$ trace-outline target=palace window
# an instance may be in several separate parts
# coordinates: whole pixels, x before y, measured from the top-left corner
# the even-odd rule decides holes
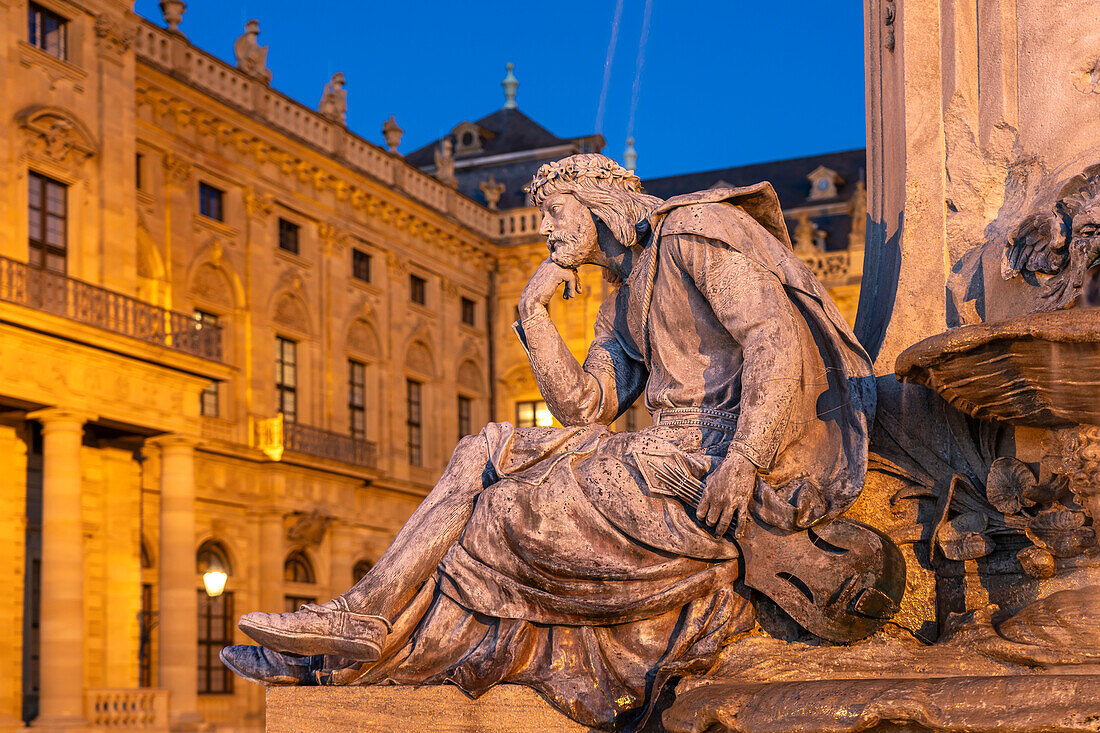
[[[286,558],[284,564],[284,580],[288,582],[312,584],[316,582],[314,571],[311,563],[307,555],[301,550],[293,550]]]
[[[458,436],[460,439],[465,436],[470,435],[472,431],[472,420],[471,416],[472,410],[472,399],[461,395],[458,398]]]
[[[284,421],[291,423],[296,422],[297,414],[297,401],[296,397],[297,377],[297,342],[281,337],[276,337],[276,373],[277,411],[283,414]]]
[[[553,417],[544,401],[531,401],[517,402],[516,407],[516,427],[533,427],[535,426],[546,427],[553,425]]]
[[[68,20],[54,12],[32,2],[28,6],[28,43],[59,59],[65,60],[67,56],[67,30]]]
[[[224,221],[224,192],[217,188],[204,182],[200,182],[199,187],[199,211],[202,216],[218,221]]]
[[[371,278],[371,256],[367,253],[358,249],[352,249],[352,277],[358,280],[369,283]]]
[[[372,564],[369,560],[361,559],[353,565],[352,576],[352,583],[356,584],[370,571]]]
[[[31,171],[28,176],[29,183],[28,196],[28,228],[29,262],[31,266],[45,269],[62,274],[66,273],[67,245],[67,188],[64,184]]]
[[[219,656],[221,649],[233,643],[233,628],[236,620],[233,605],[233,592],[225,591],[215,597],[211,597],[201,587],[198,592],[198,694],[227,694],[233,692],[233,675],[221,662]],[[232,572],[225,549],[217,541],[206,541],[199,549],[197,556],[197,570],[200,575],[213,568],[219,569],[231,576]]]
[[[219,416],[219,383],[212,382],[200,393],[200,414],[204,416],[215,417]],[[219,319],[217,315],[196,309],[193,315],[196,325],[196,331],[208,326],[217,327]]]
[[[422,404],[422,384],[409,378],[406,383],[407,387],[407,454],[410,465],[417,466],[423,465],[421,412]]]
[[[135,186],[137,190],[144,190],[144,177],[143,173],[144,163],[144,154],[140,153],[135,153]]]
[[[426,280],[416,275],[410,275],[410,300],[415,303],[422,305],[426,305]]]
[[[474,326],[476,321],[476,304],[474,300],[462,296],[461,301],[461,318],[463,323],[467,325]]]
[[[348,406],[349,410],[349,431],[352,438],[360,440],[365,439],[366,432],[365,427],[365,401],[366,379],[366,368],[364,364],[354,360],[349,360]]]
[[[295,254],[299,254],[299,241],[300,229],[299,225],[285,219],[281,218],[278,221],[278,247],[283,250]]]

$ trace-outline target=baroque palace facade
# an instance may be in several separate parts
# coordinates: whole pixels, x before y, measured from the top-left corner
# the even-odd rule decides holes
[[[236,67],[195,48],[178,29],[184,2],[162,1],[168,29],[139,18],[122,0],[0,0],[0,384],[0,732],[31,722],[50,731],[102,727],[261,729],[263,689],[235,681],[216,658],[222,645],[243,641],[234,624],[242,610],[283,610],[344,591],[377,559],[439,475],[456,440],[493,418],[532,425],[549,419],[510,327],[519,291],[545,252],[534,211],[518,191],[540,161],[603,146],[600,136],[558,139],[518,112],[511,86],[504,113],[460,126],[428,151],[402,156],[358,137],[343,126],[342,87],[333,79],[318,113],[274,91],[252,28],[236,41]],[[814,265],[852,318],[862,267],[862,155],[855,152],[645,182],[657,195],[778,176],[777,185],[802,255]],[[554,303],[552,313],[570,344],[582,354],[606,286],[596,273],[585,273],[586,291],[578,302]],[[227,572],[226,591],[213,598],[205,592],[201,573],[212,568]],[[636,407],[616,427],[635,428],[648,418]]]

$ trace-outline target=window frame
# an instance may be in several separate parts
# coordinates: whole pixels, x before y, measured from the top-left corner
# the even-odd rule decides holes
[[[462,296],[460,297],[460,312],[461,322],[466,325],[472,327],[476,327],[477,317],[477,304],[476,300]]]
[[[51,9],[36,2],[28,2],[28,44],[62,61],[68,61],[68,43],[69,27],[71,20]],[[56,21],[59,40],[56,50],[49,48],[48,36],[43,33],[44,21],[51,20]]]
[[[348,358],[348,399],[349,421],[349,436],[356,440],[366,440],[366,364],[358,360]]]
[[[277,246],[280,251],[286,252],[295,255],[301,255],[301,225],[291,220],[282,217],[278,217],[277,232]],[[284,246],[284,234],[289,238],[292,234],[293,246]]]
[[[427,279],[416,274],[410,274],[409,279],[409,298],[411,302],[426,307],[427,303]]]
[[[519,428],[530,427],[548,427],[553,425],[553,419],[545,400],[522,400],[515,403],[515,427]],[[538,421],[541,411],[551,415],[551,422],[547,425],[540,425]],[[530,408],[531,414],[529,419],[525,416],[521,418],[521,409]]]
[[[31,169],[28,173],[27,204],[28,226],[27,238],[28,246],[28,264],[33,268],[50,271],[63,275],[67,275],[69,222],[68,218],[68,185]],[[51,244],[48,240],[49,224],[51,219],[60,221],[61,232],[60,237],[61,245]],[[61,192],[61,214],[50,213],[50,193],[51,187]],[[62,266],[59,270],[49,266],[52,257],[60,259]],[[31,186],[37,186],[38,207],[34,207]],[[32,220],[37,217],[38,237],[33,236]]]
[[[408,463],[412,466],[423,467],[423,435],[422,422],[423,400],[423,382],[410,378],[406,378],[406,416],[407,438],[406,446]]]
[[[204,181],[199,181],[199,214],[205,218],[224,223],[225,219],[225,203],[226,191]],[[216,206],[210,207],[211,202],[216,202]]]
[[[200,394],[200,415],[206,417],[220,417],[220,384],[216,381],[212,381]],[[208,324],[215,327],[221,327],[219,315],[196,308],[193,311],[193,316],[197,324],[197,330]]]
[[[233,635],[234,619],[234,592],[228,590],[215,597],[208,596],[203,588],[196,591],[199,595],[198,642],[198,679],[197,694],[202,695],[224,695],[233,693],[234,675],[219,659],[221,649],[234,643]],[[215,628],[215,620],[220,621],[220,628]],[[221,681],[219,686],[214,685],[214,681]],[[220,619],[215,612],[220,611]]]
[[[352,278],[360,282],[371,283],[371,254],[364,250],[357,248],[352,248]],[[363,266],[361,271],[359,266],[361,262]]]
[[[275,375],[276,401],[276,411],[283,415],[284,422],[293,424],[297,422],[299,405],[297,397],[298,371],[298,341],[276,334]],[[289,383],[286,379],[288,367],[291,375]],[[287,357],[288,350],[291,358],[288,362]],[[290,409],[286,409],[289,403]]]

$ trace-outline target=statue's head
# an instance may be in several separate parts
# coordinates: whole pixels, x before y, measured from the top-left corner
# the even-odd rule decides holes
[[[558,265],[573,269],[582,264],[600,264],[600,224],[607,228],[604,237],[611,236],[620,245],[631,248],[636,242],[635,225],[644,219],[661,203],[661,199],[642,193],[640,178],[603,154],[586,153],[575,155],[541,166],[526,190],[543,215],[540,233],[546,235],[552,258]]]

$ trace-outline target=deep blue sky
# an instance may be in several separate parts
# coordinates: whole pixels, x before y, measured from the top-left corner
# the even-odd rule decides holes
[[[616,0],[554,0],[550,2],[406,0],[402,2],[323,2],[191,0],[180,28],[195,45],[233,63],[232,45],[249,18],[261,23],[260,44],[270,46],[268,61],[275,88],[314,108],[331,73],[342,70],[347,78],[350,129],[381,145],[381,123],[393,113],[406,132],[400,150],[410,152],[450,130],[458,121],[479,119],[502,106],[505,62],[515,62],[520,109],[560,137],[594,132]],[[640,83],[634,132],[640,176],[652,177],[860,147],[865,144],[862,3],[858,0],[769,0],[651,0],[652,14]],[[607,139],[606,153],[621,160],[632,97],[645,0],[625,0],[612,69],[602,132]],[[136,0],[136,11],[155,22],[163,22],[157,0]]]

